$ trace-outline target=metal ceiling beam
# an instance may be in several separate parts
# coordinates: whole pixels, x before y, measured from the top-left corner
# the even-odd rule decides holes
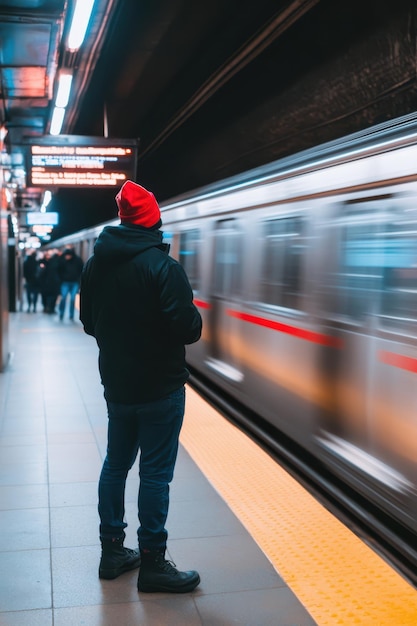
[[[230,81],[233,77],[261,54],[307,12],[320,2],[320,0],[293,0],[285,9],[281,10],[254,36],[231,57],[207,80],[187,103],[180,109],[163,130],[141,153],[141,158],[154,150],[160,145],[179,127],[190,117],[225,84]]]

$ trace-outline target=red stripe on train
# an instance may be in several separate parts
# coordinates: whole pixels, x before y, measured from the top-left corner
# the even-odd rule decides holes
[[[200,308],[211,309],[211,304],[208,303],[202,300],[196,299],[193,300],[193,301],[196,306]]]
[[[417,374],[417,359],[415,358],[409,357],[386,351],[380,350],[378,354],[380,361],[388,365],[394,366]]]
[[[273,330],[289,334],[308,341],[335,348],[343,348],[343,341],[338,338],[300,328],[277,322],[256,316],[228,309],[227,311],[228,315],[250,323],[273,329]]]

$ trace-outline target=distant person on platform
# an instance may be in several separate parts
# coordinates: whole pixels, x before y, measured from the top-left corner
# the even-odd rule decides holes
[[[40,279],[41,269],[39,259],[38,261],[36,250],[28,253],[23,263],[23,274],[25,281],[27,300],[27,312],[36,312],[36,309],[38,298],[40,291]]]
[[[60,290],[60,284],[59,267],[60,255],[58,249],[48,249],[45,252],[40,262],[40,266],[41,270],[40,275],[40,289],[42,298],[44,314],[45,313],[52,315],[56,313],[56,304]]]
[[[75,303],[76,297],[79,291],[81,274],[84,265],[82,259],[77,255],[73,249],[68,248],[63,251],[60,260],[58,270],[61,282],[60,287],[60,293],[61,297],[59,305],[59,317],[61,321],[64,319],[67,299],[69,295],[69,319],[74,320]]]
[[[126,571],[140,567],[137,585],[140,592],[191,592],[201,582],[197,571],[179,571],[165,556],[168,532],[165,527],[169,504],[169,484],[173,477],[185,407],[185,383],[189,376],[185,361],[185,345],[199,341],[202,328],[201,316],[193,303],[193,292],[182,266],[168,254],[169,246],[162,242],[160,210],[153,194],[134,182],[126,181],[116,197],[121,225],[104,227],[94,247],[94,254],[87,262],[82,273],[80,299],[80,317],[86,333],[95,337],[99,348],[99,366],[108,412],[108,447],[99,482],[99,498],[100,536],[102,548],[99,570],[99,578],[112,579]],[[125,537],[124,502],[126,478],[137,456],[140,450],[138,508],[139,526],[137,531],[139,551],[123,547]]]

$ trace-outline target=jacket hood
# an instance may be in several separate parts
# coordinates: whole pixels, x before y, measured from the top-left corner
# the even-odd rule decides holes
[[[121,224],[117,226],[106,226],[99,236],[94,246],[94,253],[96,260],[104,263],[119,264],[125,263],[147,249],[155,247],[167,252],[169,248],[167,245],[162,243],[163,232],[159,230],[153,230],[139,226],[129,226]]]

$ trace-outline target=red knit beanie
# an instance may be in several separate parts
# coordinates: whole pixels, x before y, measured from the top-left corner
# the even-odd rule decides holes
[[[143,187],[128,179],[123,185],[115,198],[119,210],[118,214],[121,220],[149,228],[157,224],[161,217],[160,210],[154,195]]]

